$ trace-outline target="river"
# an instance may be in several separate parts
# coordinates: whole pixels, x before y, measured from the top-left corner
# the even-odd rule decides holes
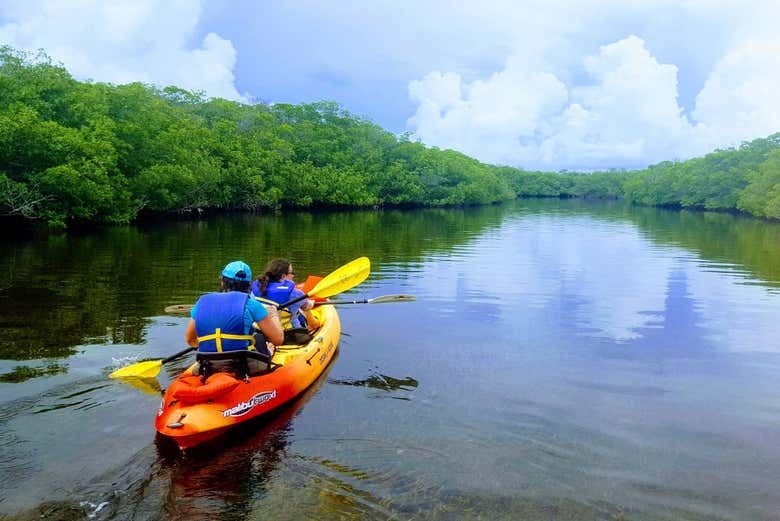
[[[0,515],[5,519],[331,519],[776,519],[780,506],[780,224],[731,215],[632,207],[623,204],[569,200],[522,200],[508,204],[477,208],[234,215],[54,233],[23,226],[3,229],[0,247]],[[343,296],[353,298],[399,293],[416,294],[417,302],[339,307],[343,331],[339,353],[327,372],[298,402],[240,434],[225,437],[216,451],[183,456],[156,442],[153,421],[161,397],[157,388],[138,389],[106,377],[114,368],[148,357],[163,357],[182,349],[186,318],[163,314],[166,305],[193,302],[201,293],[216,290],[218,272],[227,261],[244,259],[258,272],[270,257],[291,257],[300,281],[308,274],[324,274],[363,254],[372,260],[372,277]],[[188,357],[165,368],[158,379],[162,389],[193,359]]]

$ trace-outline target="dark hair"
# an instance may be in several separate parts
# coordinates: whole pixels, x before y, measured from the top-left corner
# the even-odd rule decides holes
[[[248,293],[250,289],[250,281],[241,281],[226,277],[221,277],[222,283],[222,288],[223,292],[237,291],[238,292]]]
[[[288,273],[291,264],[289,260],[279,258],[270,261],[266,267],[263,274],[256,278],[260,285],[260,295],[266,295],[267,291],[267,287],[270,282],[279,282],[281,278]]]

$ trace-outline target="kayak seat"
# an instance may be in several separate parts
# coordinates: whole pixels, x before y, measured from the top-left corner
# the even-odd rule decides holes
[[[220,372],[232,373],[236,378],[243,379],[252,376],[256,376],[270,372],[282,366],[272,363],[270,353],[263,343],[256,351],[236,351],[209,353],[197,353],[196,360],[199,364],[198,373],[204,383],[213,375]]]
[[[289,328],[283,329],[284,339],[282,345],[302,345],[308,343],[313,337],[307,328],[303,327],[301,328]],[[262,332],[255,330],[254,334],[255,342],[254,346],[259,346],[264,345],[267,340]]]
[[[312,333],[306,328],[293,328],[284,330],[284,340],[283,345],[303,345],[309,343],[313,337]]]

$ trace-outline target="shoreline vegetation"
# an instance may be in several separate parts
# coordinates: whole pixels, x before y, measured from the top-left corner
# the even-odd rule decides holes
[[[121,85],[78,81],[43,53],[32,55],[3,45],[0,49],[0,214],[43,221],[56,228],[79,222],[127,223],[149,216],[206,211],[304,209],[339,207],[359,208],[484,205],[522,197],[593,198],[621,199],[639,205],[741,212],[760,218],[780,219],[780,133],[684,161],[666,161],[641,170],[582,173],[529,171],[517,168],[484,164],[459,152],[428,147],[407,135],[398,136],[365,119],[353,115],[332,101],[303,104],[243,104],[171,87],[161,89],[140,83]]]

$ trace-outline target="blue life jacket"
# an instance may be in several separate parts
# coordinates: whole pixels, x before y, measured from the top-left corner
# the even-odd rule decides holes
[[[287,280],[282,282],[269,282],[264,295],[259,295],[259,282],[256,289],[253,285],[254,298],[262,303],[274,306],[288,302],[291,298],[292,293],[296,289],[294,281]],[[301,301],[288,307],[291,315],[291,324],[293,328],[307,327],[305,316],[300,311]]]
[[[254,349],[254,340],[252,335],[245,333],[244,328],[244,308],[250,295],[240,292],[227,292],[223,293],[212,293],[202,296],[197,303],[195,322],[196,331],[198,339],[198,352],[215,352],[249,350]]]
[[[273,305],[282,304],[291,300],[290,296],[295,288],[295,282],[288,280],[281,282],[269,282],[264,295],[257,295],[257,299],[265,303]]]

